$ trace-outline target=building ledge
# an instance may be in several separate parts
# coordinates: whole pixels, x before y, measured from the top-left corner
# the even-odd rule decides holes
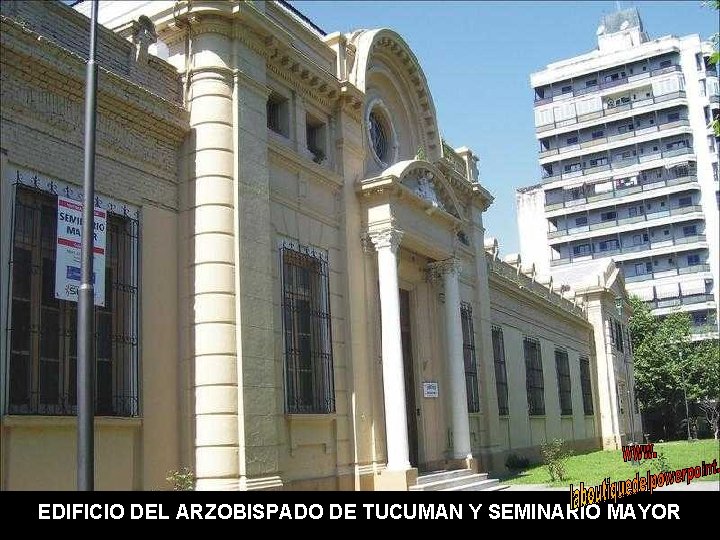
[[[70,427],[74,428],[77,424],[77,416],[53,416],[31,415],[3,415],[1,421],[2,427],[39,428],[44,427],[65,428]],[[122,427],[136,429],[141,427],[143,422],[142,417],[118,417],[96,416],[95,421],[95,427]]]

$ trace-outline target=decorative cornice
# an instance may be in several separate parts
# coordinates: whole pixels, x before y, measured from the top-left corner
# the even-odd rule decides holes
[[[404,232],[394,227],[390,226],[383,229],[371,231],[368,232],[368,236],[378,251],[382,249],[388,249],[394,253],[396,253],[400,245]]]

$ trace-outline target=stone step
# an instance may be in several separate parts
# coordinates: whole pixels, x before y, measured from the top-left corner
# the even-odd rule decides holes
[[[498,479],[483,479],[475,482],[447,488],[440,490],[443,491],[496,491],[505,487],[500,485]]]
[[[473,485],[487,480],[487,473],[475,474],[468,470],[459,471],[447,471],[447,473],[441,474],[434,473],[432,477],[422,483],[419,482],[421,477],[418,478],[418,485],[408,488],[412,491],[434,491],[461,490],[465,486]]]
[[[435,482],[440,480],[444,480],[457,477],[472,475],[472,471],[465,469],[458,469],[456,470],[443,470],[420,474],[417,479],[417,485],[421,485]]]

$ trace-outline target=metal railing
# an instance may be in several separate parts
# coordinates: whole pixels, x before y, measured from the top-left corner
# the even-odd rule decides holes
[[[645,304],[652,309],[671,307],[683,305],[689,305],[713,301],[714,298],[712,294],[701,293],[703,294],[697,294],[685,296],[677,296],[665,298],[659,298],[644,301]]]
[[[536,132],[540,133],[561,127],[565,127],[571,125],[599,118],[611,116],[617,113],[640,108],[654,104],[661,103],[673,99],[686,98],[686,91],[677,91],[671,93],[635,101],[611,108],[607,108],[571,118],[542,125],[536,127]]]
[[[683,147],[642,156],[641,157],[635,156],[628,158],[613,161],[608,168],[617,169],[621,169],[641,163],[674,157],[687,154],[692,154],[695,150],[690,147]],[[573,178],[597,173],[608,169],[601,169],[602,166],[590,167],[567,172],[560,172],[552,174],[542,173],[542,183],[547,183],[561,179]]]
[[[642,245],[643,249],[637,249],[639,246],[626,246],[604,251],[596,251],[575,256],[554,259],[550,261],[551,266],[556,266],[580,261],[604,258],[614,254],[631,253],[635,251],[643,251],[676,245],[681,245],[698,242],[706,242],[706,235],[700,234],[691,236],[674,239],[670,239],[647,243]]]
[[[603,193],[595,194],[575,199],[571,199],[563,202],[551,203],[545,205],[545,210],[550,211],[562,208],[575,207],[584,204],[597,201],[623,197],[643,191],[650,191],[656,189],[693,182],[697,183],[697,176],[693,175],[684,176],[684,177],[664,179],[616,189]],[[602,181],[605,182],[610,181],[610,179]]]
[[[709,272],[710,268],[709,264],[701,264],[684,267],[674,268],[656,272],[651,272],[646,274],[632,275],[625,275],[625,282],[628,283],[639,282],[657,279],[670,276],[679,275],[686,275],[694,273]]]
[[[644,73],[619,78],[614,80],[602,82],[592,86],[578,89],[567,92],[555,94],[552,96],[534,100],[534,106],[538,106],[555,101],[557,101],[561,98],[566,99],[572,97],[578,97],[593,92],[613,88],[647,78],[664,75],[672,72],[681,71],[680,65],[672,65],[668,67],[661,68]],[[710,76],[718,76],[714,72]]]

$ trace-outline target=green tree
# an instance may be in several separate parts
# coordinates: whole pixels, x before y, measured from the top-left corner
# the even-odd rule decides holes
[[[653,315],[643,301],[635,297],[631,297],[633,312],[630,324],[633,347],[636,394],[646,413],[655,413],[670,425],[672,434],[681,427],[679,423],[681,418],[684,427],[685,411],[685,395],[690,403],[696,403],[704,412],[713,431],[717,437],[718,406],[720,399],[720,367],[718,355],[718,340],[712,340],[695,343],[691,342],[689,315],[685,313],[673,313],[661,318]]]
[[[714,51],[709,60],[709,63],[717,68],[718,63],[720,63],[720,33],[716,33],[710,37],[710,39],[714,46]],[[705,6],[716,11],[720,10],[720,0],[711,0],[703,2]],[[713,130],[716,137],[720,137],[720,119],[715,118],[712,123]],[[718,13],[713,16],[717,19]]]

